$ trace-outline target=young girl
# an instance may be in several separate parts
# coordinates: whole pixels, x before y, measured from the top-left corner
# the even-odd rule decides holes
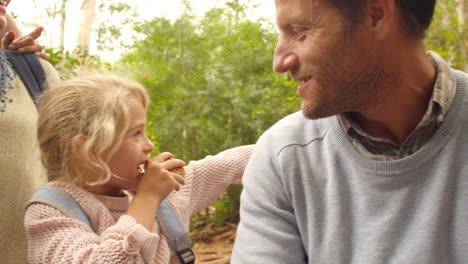
[[[98,75],[85,78],[77,78],[63,82],[59,87],[48,91],[43,100],[39,116],[38,135],[43,162],[48,172],[49,186],[60,189],[72,197],[82,208],[90,220],[92,229],[83,222],[69,217],[54,207],[40,203],[31,203],[26,211],[25,224],[28,240],[28,259],[30,263],[178,263],[179,259],[170,250],[168,242],[155,218],[158,206],[167,197],[172,202],[187,227],[191,216],[214,201],[232,182],[240,180],[253,146],[237,147],[189,164],[185,166],[186,178],[168,170],[186,165],[182,160],[174,159],[170,153],[163,153],[150,160],[148,156],[154,147],[145,134],[145,115],[148,99],[145,89],[139,84],[113,76]],[[145,173],[139,167],[148,161]]]

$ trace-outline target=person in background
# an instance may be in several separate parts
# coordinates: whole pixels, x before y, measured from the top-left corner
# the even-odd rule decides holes
[[[67,215],[50,205],[39,203],[31,203],[26,210],[25,225],[28,242],[28,262],[36,263],[179,263],[178,257],[173,254],[159,224],[155,219],[157,209],[166,196],[176,209],[184,225],[188,228],[191,216],[212,203],[232,182],[239,184],[253,146],[239,146],[188,164],[185,168],[185,178],[169,170],[184,166],[184,161],[173,158],[171,153],[164,152],[149,160],[154,145],[146,135],[146,110],[150,100],[142,84],[111,75],[94,75],[86,77],[78,77],[63,82],[56,88],[45,92],[39,115],[38,135],[42,158],[50,182],[45,186],[63,191],[78,203],[90,220],[92,230],[83,222]],[[145,171],[139,168],[147,163]]]
[[[46,182],[45,172],[41,163],[37,141],[37,122],[38,112],[35,105],[26,88],[2,49],[10,49],[22,52],[34,52],[40,57],[40,61],[46,75],[46,87],[52,88],[59,83],[58,75],[52,66],[45,59],[49,59],[48,55],[42,52],[42,47],[34,41],[41,35],[42,28],[38,28],[29,34],[21,36],[13,20],[5,11],[10,1],[0,1],[0,36],[2,36],[0,55],[0,144],[1,148],[0,157],[0,262],[8,264],[26,263],[26,239],[23,222],[26,203],[37,187]]]
[[[244,188],[241,196],[240,219],[231,264],[249,263],[335,263],[416,263],[420,264],[437,263],[463,264],[468,258],[468,74],[451,68],[437,53],[426,50],[424,36],[431,23],[436,4],[436,0],[276,0],[276,22],[280,33],[274,56],[274,68],[276,72],[287,73],[299,83],[297,93],[302,101],[301,111],[286,117],[266,131],[258,141],[243,177]]]

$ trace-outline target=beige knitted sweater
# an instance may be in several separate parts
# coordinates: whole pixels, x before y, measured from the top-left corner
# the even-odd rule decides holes
[[[16,264],[26,263],[26,241],[23,224],[24,213],[26,203],[36,188],[47,181],[41,162],[36,136],[38,111],[20,77],[16,74],[12,89],[7,89],[7,96],[14,101],[7,104],[5,112],[0,112],[0,228],[0,262],[6,264],[12,263]],[[52,88],[59,83],[59,76],[51,65],[44,60],[40,60],[46,74],[48,87]]]
[[[48,184],[63,190],[79,203],[89,218],[92,225],[93,231],[81,221],[68,217],[53,207],[43,204],[36,203],[29,206],[26,213],[25,224],[28,240],[28,260],[32,263],[100,263],[104,264],[125,263],[179,263],[178,258],[172,254],[166,239],[162,234],[157,221],[154,222],[152,233],[136,222],[134,218],[125,214],[132,197],[129,193],[124,197],[97,196],[69,183],[55,181]],[[186,174],[185,183],[178,192],[174,192],[168,197],[179,213],[185,225],[189,225],[190,217],[213,202],[231,183],[239,183],[252,150],[253,145],[238,147],[224,151],[214,156],[208,156],[201,160],[190,162],[185,168]]]

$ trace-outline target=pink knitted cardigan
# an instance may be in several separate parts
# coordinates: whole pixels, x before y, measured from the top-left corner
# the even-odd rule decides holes
[[[172,254],[166,239],[162,234],[156,220],[152,232],[147,231],[142,225],[136,223],[134,218],[125,214],[132,196],[129,192],[125,197],[111,197],[95,195],[69,183],[55,181],[48,184],[62,189],[68,193],[79,203],[90,219],[94,231],[80,221],[68,217],[56,209],[44,204],[33,204],[28,207],[25,217],[25,225],[28,242],[28,259],[30,263],[175,263],[179,263],[178,258]],[[190,218],[195,213],[208,206],[232,183],[239,183],[252,150],[253,146],[243,146],[224,151],[214,156],[210,156],[198,161],[192,161],[185,167],[186,173],[186,182],[180,191],[172,193],[169,198],[180,214],[184,222],[188,227]]]

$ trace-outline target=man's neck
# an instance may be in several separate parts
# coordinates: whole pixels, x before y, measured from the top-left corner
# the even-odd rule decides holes
[[[394,82],[390,83],[385,98],[381,103],[358,112],[353,115],[355,119],[366,132],[373,136],[389,139],[396,144],[401,145],[416,127],[421,120],[427,109],[432,93],[435,81],[437,77],[437,69],[432,62],[432,59],[426,54],[423,43],[419,45],[413,45],[414,49],[406,49],[397,56],[389,56],[388,66],[399,71],[393,72],[394,78]]]

